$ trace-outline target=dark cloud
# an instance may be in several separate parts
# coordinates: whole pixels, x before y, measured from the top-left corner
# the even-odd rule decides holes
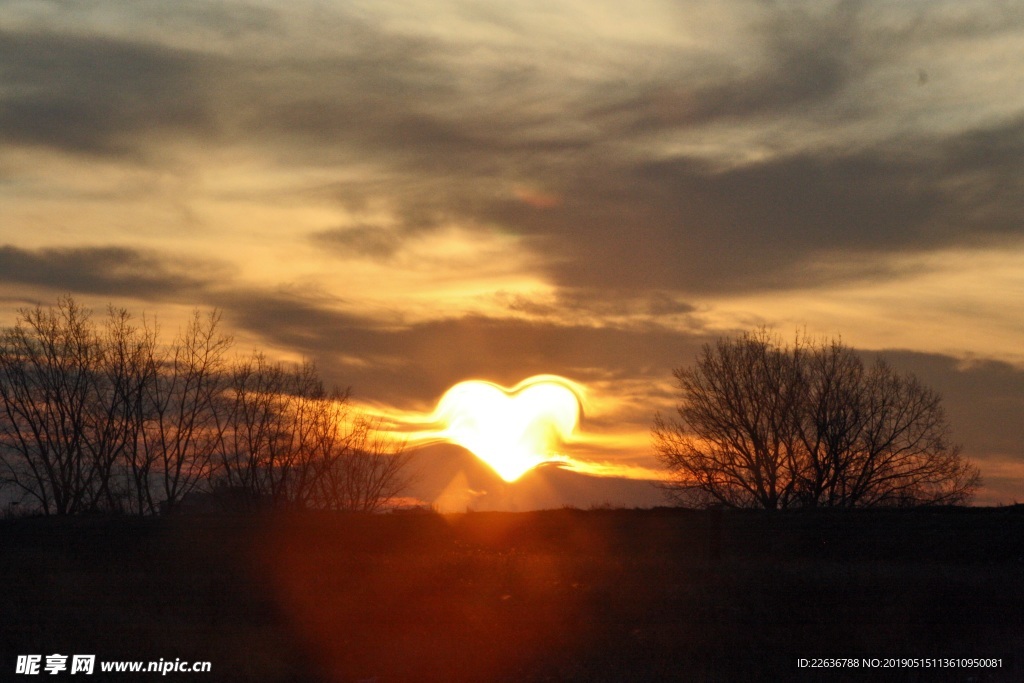
[[[542,211],[507,199],[486,206],[482,218],[510,225],[525,234],[544,236],[557,254],[555,274],[561,284],[572,287],[599,287],[608,282],[619,288],[676,290],[699,293],[795,288],[853,279],[877,279],[906,274],[888,269],[888,258],[896,252],[911,253],[1024,236],[1019,218],[1024,190],[1024,156],[1011,152],[1020,147],[1021,125],[1015,124],[939,142],[925,151],[897,146],[850,154],[795,155],[724,169],[688,157],[585,170],[561,186],[562,206]],[[988,147],[995,153],[992,165],[980,163]]]
[[[0,44],[0,138],[8,143],[46,146],[72,152],[121,155],[135,152],[139,136],[156,136],[173,132],[186,135],[213,127],[213,116],[205,102],[204,80],[214,67],[212,58],[170,48],[103,37],[40,32],[24,33],[1,31]]]
[[[552,301],[540,301],[526,296],[499,293],[495,295],[495,300],[512,312],[545,318],[597,321],[620,318],[639,321],[656,319],[662,316],[686,316],[697,311],[695,306],[663,291],[647,291],[639,293],[632,291],[617,291],[611,288],[596,288],[588,289],[564,287],[558,289]]]
[[[954,439],[963,443],[968,456],[979,459],[1012,457],[1024,465],[1024,370],[1008,363],[989,359],[961,360],[942,355],[903,351],[887,351],[869,355],[882,357],[893,366],[903,371],[912,372],[926,384],[940,393],[954,431]]]
[[[399,163],[403,153],[471,146],[475,138],[466,125],[430,114],[430,106],[457,100],[454,74],[436,64],[446,49],[435,41],[389,34],[343,10],[313,18],[299,9],[293,17],[322,23],[315,30],[331,29],[334,48],[329,54],[311,48],[288,33],[278,12],[254,8],[252,13],[205,3],[184,2],[171,12],[164,3],[142,2],[118,9],[126,25],[160,23],[168,32],[163,43],[56,28],[49,30],[0,30],[0,137],[10,143],[43,145],[73,152],[123,154],[136,150],[149,139],[167,134],[269,147],[281,156],[343,160],[355,152],[391,153]],[[180,47],[181,36],[209,36],[217,51]]]
[[[581,290],[650,289],[698,294],[799,288],[855,280],[893,279],[907,274],[891,266],[891,256],[1020,237],[1024,171],[1019,120],[945,137],[924,129],[912,138],[881,140],[865,147],[809,150],[728,167],[691,157],[646,160],[629,145],[636,134],[679,129],[698,130],[710,122],[754,117],[797,120],[808,107],[833,105],[832,115],[855,120],[875,105],[867,100],[857,112],[834,107],[837,97],[903,48],[884,39],[913,34],[915,24],[890,30],[871,25],[860,3],[841,3],[836,12],[813,16],[795,11],[774,11],[754,33],[767,57],[750,73],[720,66],[657,69],[638,83],[602,83],[563,112],[563,124],[542,128],[526,111],[481,107],[437,59],[445,46],[427,42],[385,53],[386,69],[363,63],[356,82],[346,73],[329,92],[357,93],[346,104],[332,100],[301,108],[274,124],[278,129],[306,131],[311,138],[347,135],[396,171],[387,188],[373,188],[394,198],[401,223],[389,234],[361,231],[334,235],[334,241],[358,252],[361,246],[380,256],[394,251],[396,238],[446,221],[500,226],[526,236],[552,256],[551,274],[562,287]],[[496,189],[521,179],[538,183],[559,200],[540,207]],[[570,133],[574,121],[586,122],[589,134]],[[533,93],[533,75],[518,85]],[[391,46],[390,35],[374,35]]]
[[[1005,236],[1020,237],[1024,232],[1024,226],[1019,218],[1024,212],[1024,112],[1011,119],[989,127],[965,131],[952,137],[941,145],[937,157],[941,170],[941,187],[962,210],[962,215],[953,216],[965,229],[961,234],[965,237]]]
[[[103,154],[126,153],[167,132],[269,149],[285,163],[370,164],[382,170],[379,179],[340,183],[330,192],[349,207],[381,199],[396,212],[397,224],[385,230],[367,224],[315,234],[316,243],[339,254],[387,260],[408,235],[451,223],[495,226],[532,238],[530,245],[550,252],[551,276],[569,290],[644,290],[697,294],[809,287],[829,282],[894,277],[887,260],[893,253],[923,251],[1021,234],[1024,123],[1019,120],[944,138],[923,130],[919,137],[861,148],[806,151],[728,167],[689,157],[649,159],[632,147],[638,133],[699,129],[711,121],[795,116],[811,105],[828,104],[892,54],[881,29],[871,25],[858,3],[841,3],[835,13],[772,10],[750,33],[764,59],[746,70],[722,64],[672,66],[690,54],[661,54],[645,78],[611,88],[606,80],[571,96],[551,92],[542,69],[490,67],[469,78],[459,72],[466,50],[436,39],[397,34],[345,13],[331,17],[339,49],[327,55],[293,47],[284,54],[227,52],[219,56],[138,42],[56,33],[0,33],[0,79],[7,87],[0,101],[0,133],[7,141]],[[508,86],[523,90],[524,96],[570,103],[542,114],[528,107],[506,106]],[[535,184],[554,199],[540,204],[525,201],[511,190],[518,183]],[[274,17],[266,17],[252,30],[289,45]]]
[[[963,455],[976,463],[981,469],[982,483],[976,502],[981,505],[1006,504],[1024,499],[1021,477],[1016,474],[1024,464],[1024,369],[1004,362],[989,359],[961,360],[942,355],[890,350],[879,353],[863,354],[869,357],[880,356],[896,369],[913,373],[926,385],[939,392],[952,430],[952,440],[962,446]]]
[[[245,24],[232,12],[194,3],[166,15],[180,26],[208,25],[224,36],[258,33],[277,49],[250,53],[227,50],[220,56],[116,38],[52,32],[0,32],[0,135],[9,142],[96,153],[127,153],[147,137],[168,133],[212,137],[274,151],[284,162],[373,163],[381,179],[340,183],[331,192],[346,206],[381,199],[398,214],[394,228],[360,225],[317,233],[314,242],[339,254],[388,260],[408,235],[455,222],[499,227],[531,238],[530,245],[550,252],[551,276],[568,291],[596,291],[615,303],[624,299],[612,290],[712,293],[810,287],[828,282],[899,276],[888,264],[891,255],[1020,236],[1024,198],[1024,119],[942,137],[925,129],[916,137],[855,148],[812,149],[729,167],[686,156],[652,159],[632,146],[639,134],[700,129],[711,122],[750,119],[796,120],[807,108],[828,105],[903,48],[893,37],[915,45],[954,30],[947,20],[915,15],[884,28],[860,2],[843,2],[826,12],[766,4],[749,30],[751,46],[736,46],[737,53],[762,59],[734,62],[673,48],[637,60],[636,78],[605,78],[574,93],[556,93],[537,64],[500,64],[463,74],[470,47],[388,30],[350,12],[326,17],[338,48],[326,54],[294,43],[275,12]],[[555,199],[537,206],[509,190],[519,181],[536,184]],[[969,34],[1006,30],[967,11],[962,23]],[[549,110],[510,105],[510,87],[530,101],[549,97],[558,104]],[[158,4],[148,3],[134,12],[158,12]]]
[[[282,65],[252,65],[240,67],[244,75],[231,86],[240,102],[248,105],[235,125],[286,159],[326,164],[371,161],[395,175],[389,179],[390,195],[411,192],[414,196],[438,199],[451,193],[437,191],[455,180],[495,181],[588,149],[592,141],[529,114],[481,100],[480,88],[486,92],[498,85],[469,87],[459,84],[460,76],[453,66],[444,63],[445,45],[413,43],[365,28],[370,37],[360,37],[355,44],[369,43],[362,52],[336,57],[298,60]]]
[[[164,255],[121,247],[86,247],[28,250],[9,245],[0,247],[0,282],[43,287],[52,291],[132,297],[150,300],[163,300],[194,296],[215,283],[217,277],[225,274],[225,266],[206,262],[200,263],[190,260],[172,259]],[[196,277],[195,272],[207,272],[207,277]]]
[[[613,92],[596,92],[591,96],[597,101],[613,99],[611,103],[591,109],[587,117],[622,134],[637,134],[691,127],[718,120],[792,113],[794,109],[828,101],[836,96],[847,83],[867,69],[875,57],[858,49],[861,26],[857,16],[857,3],[841,3],[839,9],[824,16],[815,16],[795,6],[786,10],[776,9],[751,32],[752,45],[736,46],[742,49],[761,53],[755,64],[742,69],[725,60],[672,52],[653,55],[658,65],[647,74]]]
[[[287,66],[289,87],[272,95],[252,123],[272,140],[288,140],[385,164],[391,173],[384,182],[339,184],[334,195],[350,208],[365,203],[368,195],[388,198],[399,222],[386,232],[367,225],[322,233],[315,238],[338,252],[387,259],[405,237],[447,223],[495,225],[531,238],[530,245],[550,252],[551,274],[563,288],[585,290],[656,290],[700,294],[802,288],[847,281],[899,278],[890,256],[1020,237],[1024,173],[1021,121],[945,136],[925,130],[910,138],[877,141],[867,147],[808,150],[727,167],[692,157],[646,159],[631,146],[636,134],[670,130],[699,130],[708,123],[754,117],[796,120],[810,106],[833,105],[844,91],[899,50],[882,39],[914,31],[906,27],[889,32],[870,26],[858,3],[840,3],[840,11],[822,16],[776,11],[755,32],[767,57],[752,73],[711,65],[697,77],[697,68],[656,70],[640,82],[609,89],[607,82],[576,99],[559,121],[539,119],[524,109],[480,106],[485,80],[468,88],[446,61],[444,43],[397,37],[354,23],[351,53],[346,58]],[[537,206],[507,190],[518,181],[537,185],[556,200]],[[535,95],[541,77],[528,71],[517,85]],[[380,60],[367,59],[368,44],[380,45]],[[830,116],[864,117],[864,111],[837,111]]]
[[[279,293],[240,292],[218,300],[233,324],[263,337],[268,343],[297,350],[317,360],[335,383],[353,386],[359,396],[400,404],[412,401],[434,401],[456,381],[477,377],[512,385],[533,374],[560,373],[581,381],[601,380],[612,381],[648,377],[658,381],[671,378],[671,369],[693,356],[705,336],[652,326],[629,329],[560,324],[478,316],[453,317],[407,325],[388,324],[342,312],[336,302],[325,302]]]

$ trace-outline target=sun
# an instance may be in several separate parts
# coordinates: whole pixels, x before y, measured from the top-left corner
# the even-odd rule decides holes
[[[554,375],[538,375],[524,380],[511,389],[486,381],[474,380],[460,382],[449,389],[439,401],[434,418],[444,426],[438,436],[467,449],[493,469],[504,481],[513,482],[530,470],[546,462],[558,462],[567,459],[558,453],[558,449],[571,438],[582,417],[582,388],[570,380]]]

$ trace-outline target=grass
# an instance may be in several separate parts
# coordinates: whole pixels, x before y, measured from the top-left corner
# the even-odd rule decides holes
[[[897,511],[705,512],[663,509],[353,516],[311,513],[263,517],[23,519],[0,522],[0,580],[4,588],[0,679],[12,674],[15,654],[96,654],[100,660],[211,660],[214,675],[169,674],[168,679],[219,681],[786,681],[790,680],[1015,681],[1024,679],[1024,508]],[[1002,669],[809,671],[796,668],[797,657],[962,657],[1002,657]]]

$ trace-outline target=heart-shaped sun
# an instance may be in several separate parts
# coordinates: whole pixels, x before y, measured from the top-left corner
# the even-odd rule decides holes
[[[440,400],[434,417],[446,425],[442,432],[443,438],[467,449],[487,464],[505,481],[514,481],[531,469],[546,462],[559,461],[556,449],[570,438],[578,424],[582,413],[581,388],[575,382],[553,375],[539,375],[526,379],[510,389],[486,381],[474,380],[462,382],[449,389]]]

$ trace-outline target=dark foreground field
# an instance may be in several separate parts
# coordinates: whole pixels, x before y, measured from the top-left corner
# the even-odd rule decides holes
[[[1024,681],[1024,508],[1017,508],[792,513],[566,510],[534,513],[402,514],[367,516],[302,515],[259,517],[26,519],[0,522],[0,680],[152,680],[140,674],[14,676],[17,654],[96,654],[98,660],[209,660],[212,674],[169,674],[161,680],[246,681],[781,681],[797,680]],[[800,669],[797,659],[842,658],[1001,658],[1001,668]]]

